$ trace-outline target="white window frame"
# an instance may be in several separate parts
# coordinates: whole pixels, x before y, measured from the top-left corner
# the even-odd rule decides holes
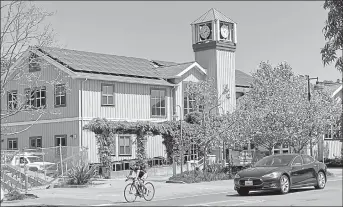
[[[66,85],[64,84],[57,84],[56,86],[55,84],[54,91],[55,92],[54,95],[55,96],[54,99],[55,107],[65,107],[67,103],[66,102],[67,102],[66,97]],[[63,105],[62,103],[62,99],[64,97],[65,102]],[[59,100],[59,104],[57,104],[57,100]],[[57,90],[60,89],[59,91]]]
[[[150,93],[150,101],[151,117],[158,117],[158,118],[162,117],[166,117],[167,115],[167,110],[166,93],[166,89],[160,88],[151,88]],[[153,91],[157,91],[158,95],[159,96],[153,96]],[[156,113],[158,110],[160,115],[154,114],[153,115],[154,110]],[[158,106],[153,104],[154,102],[159,103],[161,104]],[[164,106],[162,106],[161,102],[164,102]],[[164,114],[162,113],[163,111],[164,109]],[[164,92],[164,97],[163,95]]]
[[[33,149],[40,148],[42,148],[42,136],[32,136],[34,137],[29,137],[29,148]],[[35,139],[35,146],[32,146],[31,144],[33,139],[34,141]],[[37,143],[37,140],[40,140],[40,145],[38,148]]]
[[[114,98],[115,88],[114,84],[102,83],[101,86],[101,106],[112,106],[116,105],[114,104],[115,99]],[[111,87],[112,87],[113,93],[108,93],[108,88]],[[106,103],[103,102],[103,97],[106,97]],[[111,104],[109,103],[109,99],[112,98],[112,102],[114,102]],[[102,90],[104,89],[105,86],[106,91]]]
[[[8,103],[7,103],[9,111],[10,110],[14,110],[18,108],[18,94],[17,90],[11,90],[13,91],[8,91],[7,96]],[[11,99],[10,97],[11,95]]]
[[[26,107],[31,109],[33,108],[37,109],[38,108],[45,108],[47,104],[47,94],[46,87],[44,86],[40,87],[39,87],[31,89],[29,88],[25,89],[26,101]],[[42,101],[43,100],[45,100],[45,104],[43,106]],[[45,95],[46,96],[42,96],[43,90]],[[37,105],[38,101],[40,106],[38,107]],[[39,97],[36,95],[39,94]]]
[[[61,140],[58,142],[62,143],[62,139],[65,139],[65,145],[60,145],[63,147],[64,146],[68,146],[67,143],[67,135],[65,134],[61,135],[55,135],[55,146],[58,147],[59,145],[57,140]]]
[[[287,154],[291,153],[290,146],[286,143],[282,143],[281,145],[280,143],[280,148],[275,148],[275,145],[273,148],[273,154],[275,154],[275,151],[279,152],[278,154]],[[284,152],[284,151],[288,151],[285,153]],[[284,146],[286,145],[287,147]]]
[[[7,149],[10,150],[18,150],[18,138],[8,138],[7,141]],[[16,143],[16,148],[13,147],[13,144]],[[10,144],[11,142],[11,146],[10,148]]]
[[[119,135],[118,138],[118,155],[121,156],[132,156],[132,142],[131,135]],[[121,139],[124,139],[124,145],[121,145]],[[129,139],[129,144],[127,145],[125,144],[127,139],[128,141]],[[124,150],[122,154],[121,148],[122,146]],[[129,152],[127,152],[127,147],[129,147]]]

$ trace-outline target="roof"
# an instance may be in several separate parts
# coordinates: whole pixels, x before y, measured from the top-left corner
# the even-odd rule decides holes
[[[76,72],[93,72],[122,75],[130,75],[142,77],[156,77],[159,75],[152,69],[153,67],[152,62],[146,59],[140,58],[128,57],[97,53],[64,49],[49,47],[39,47],[40,51],[44,53],[49,56],[49,55],[68,66],[68,68]]]
[[[212,8],[204,14],[192,23],[191,25],[206,22],[216,20],[222,21],[226,22],[235,23],[233,20],[227,17],[223,14],[217,10],[213,8]]]
[[[176,76],[184,70],[190,66],[195,62],[193,61],[194,62],[181,63],[167,66],[163,66],[155,69],[157,73],[162,74],[163,77],[172,78]]]
[[[38,51],[43,53],[47,56],[51,58],[51,61],[58,63],[64,66],[75,74],[75,78],[84,78],[104,80],[113,80],[121,82],[125,82],[160,85],[174,85],[163,79],[174,78],[181,74],[194,65],[201,71],[205,72],[205,70],[197,63],[195,61],[183,63],[178,63],[166,61],[152,60],[141,58],[129,57],[97,53],[50,47],[35,47]],[[236,70],[236,86],[249,86],[252,80],[251,76],[241,71]]]
[[[248,74],[243,72],[239,70],[236,70],[235,73],[235,81],[236,86],[250,86],[253,80],[252,76],[248,75]]]

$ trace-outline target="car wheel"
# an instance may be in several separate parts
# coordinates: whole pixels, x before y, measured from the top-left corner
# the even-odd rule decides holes
[[[289,178],[285,175],[282,175],[280,178],[280,190],[281,194],[287,194],[289,192],[290,186]]]
[[[247,189],[238,189],[237,191],[240,196],[247,196],[249,194],[249,190]]]
[[[317,189],[324,189],[326,184],[326,178],[325,174],[321,171],[317,174],[317,185],[314,187]]]

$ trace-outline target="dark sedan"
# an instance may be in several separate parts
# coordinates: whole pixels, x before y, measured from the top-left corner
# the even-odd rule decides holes
[[[313,186],[317,189],[323,189],[326,184],[326,176],[327,168],[325,164],[317,161],[312,157],[307,155],[291,154],[284,154],[280,155],[273,155],[265,157],[257,162],[253,167],[243,170],[237,173],[234,179],[235,189],[239,195],[248,195],[250,191],[263,190],[273,190],[278,191],[282,194],[288,193],[290,189],[302,187]]]

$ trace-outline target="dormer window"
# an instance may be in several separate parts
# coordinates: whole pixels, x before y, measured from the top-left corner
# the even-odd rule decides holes
[[[39,62],[39,56],[37,54],[33,53],[32,52],[29,58],[29,72],[41,71],[39,70],[41,70]]]

